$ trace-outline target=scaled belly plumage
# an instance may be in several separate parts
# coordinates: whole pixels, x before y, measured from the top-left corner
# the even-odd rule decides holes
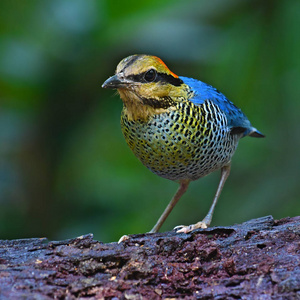
[[[172,180],[180,180],[184,179],[195,180],[208,174],[215,170],[219,169],[230,161],[235,151],[238,144],[239,137],[231,134],[228,129],[226,115],[220,111],[219,107],[207,99],[202,105],[195,105],[189,101],[178,103],[176,109],[160,114],[154,115],[146,121],[142,120],[129,121],[123,111],[121,119],[122,131],[127,143],[133,152],[148,169],[160,176]]]

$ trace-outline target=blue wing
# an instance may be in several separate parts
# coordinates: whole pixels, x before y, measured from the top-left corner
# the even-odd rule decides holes
[[[210,100],[220,107],[220,108],[226,115],[228,122],[228,126],[232,129],[233,133],[236,130],[244,133],[244,136],[249,135],[257,137],[263,136],[257,129],[253,127],[248,119],[244,113],[221,93],[213,87],[205,83],[195,79],[191,78],[183,77],[179,77],[186,84],[191,87],[195,95],[189,100],[196,104],[202,104],[206,100]]]

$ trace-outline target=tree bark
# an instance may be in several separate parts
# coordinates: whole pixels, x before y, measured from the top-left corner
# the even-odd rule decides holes
[[[188,234],[177,234],[173,231],[164,233],[132,235],[125,242],[104,244],[94,240],[92,234],[64,241],[48,241],[43,238],[16,240],[0,240],[0,299],[115,299],[235,299],[300,299],[300,217],[273,220],[271,215],[237,225],[225,227],[214,227],[206,229],[200,229]]]

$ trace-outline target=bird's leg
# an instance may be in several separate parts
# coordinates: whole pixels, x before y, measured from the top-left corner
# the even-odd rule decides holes
[[[212,204],[206,216],[202,222],[207,225],[205,226],[207,227],[210,225],[215,207],[217,203],[219,197],[226,181],[230,173],[230,168],[231,168],[230,164],[223,167],[222,166],[221,173],[221,177],[216,193]]]
[[[176,226],[175,229],[178,233],[180,232],[187,233],[199,228],[206,228],[210,225],[212,218],[213,213],[217,202],[222,190],[225,183],[230,173],[230,164],[227,165],[221,168],[221,176],[219,184],[212,204],[205,218],[201,221],[195,224],[194,224],[187,226]]]
[[[181,180],[180,183],[180,185],[176,193],[171,200],[163,213],[155,225],[150,232],[151,233],[156,233],[161,227],[166,219],[181,197],[186,191],[188,187],[190,180]],[[130,238],[129,237],[128,235],[124,235],[119,239],[118,243],[121,243]]]
[[[177,203],[181,197],[186,191],[188,187],[190,180],[181,180],[180,183],[180,185],[177,191],[161,216],[155,225],[150,232],[151,233],[153,233],[158,232],[158,231],[161,227],[168,216]]]

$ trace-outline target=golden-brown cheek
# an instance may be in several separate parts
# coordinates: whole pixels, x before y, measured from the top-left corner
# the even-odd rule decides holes
[[[160,98],[164,97],[169,96],[170,92],[171,89],[169,85],[161,85],[157,83],[150,83],[148,84],[143,84],[139,86],[136,86],[135,91],[137,94],[145,98]]]

